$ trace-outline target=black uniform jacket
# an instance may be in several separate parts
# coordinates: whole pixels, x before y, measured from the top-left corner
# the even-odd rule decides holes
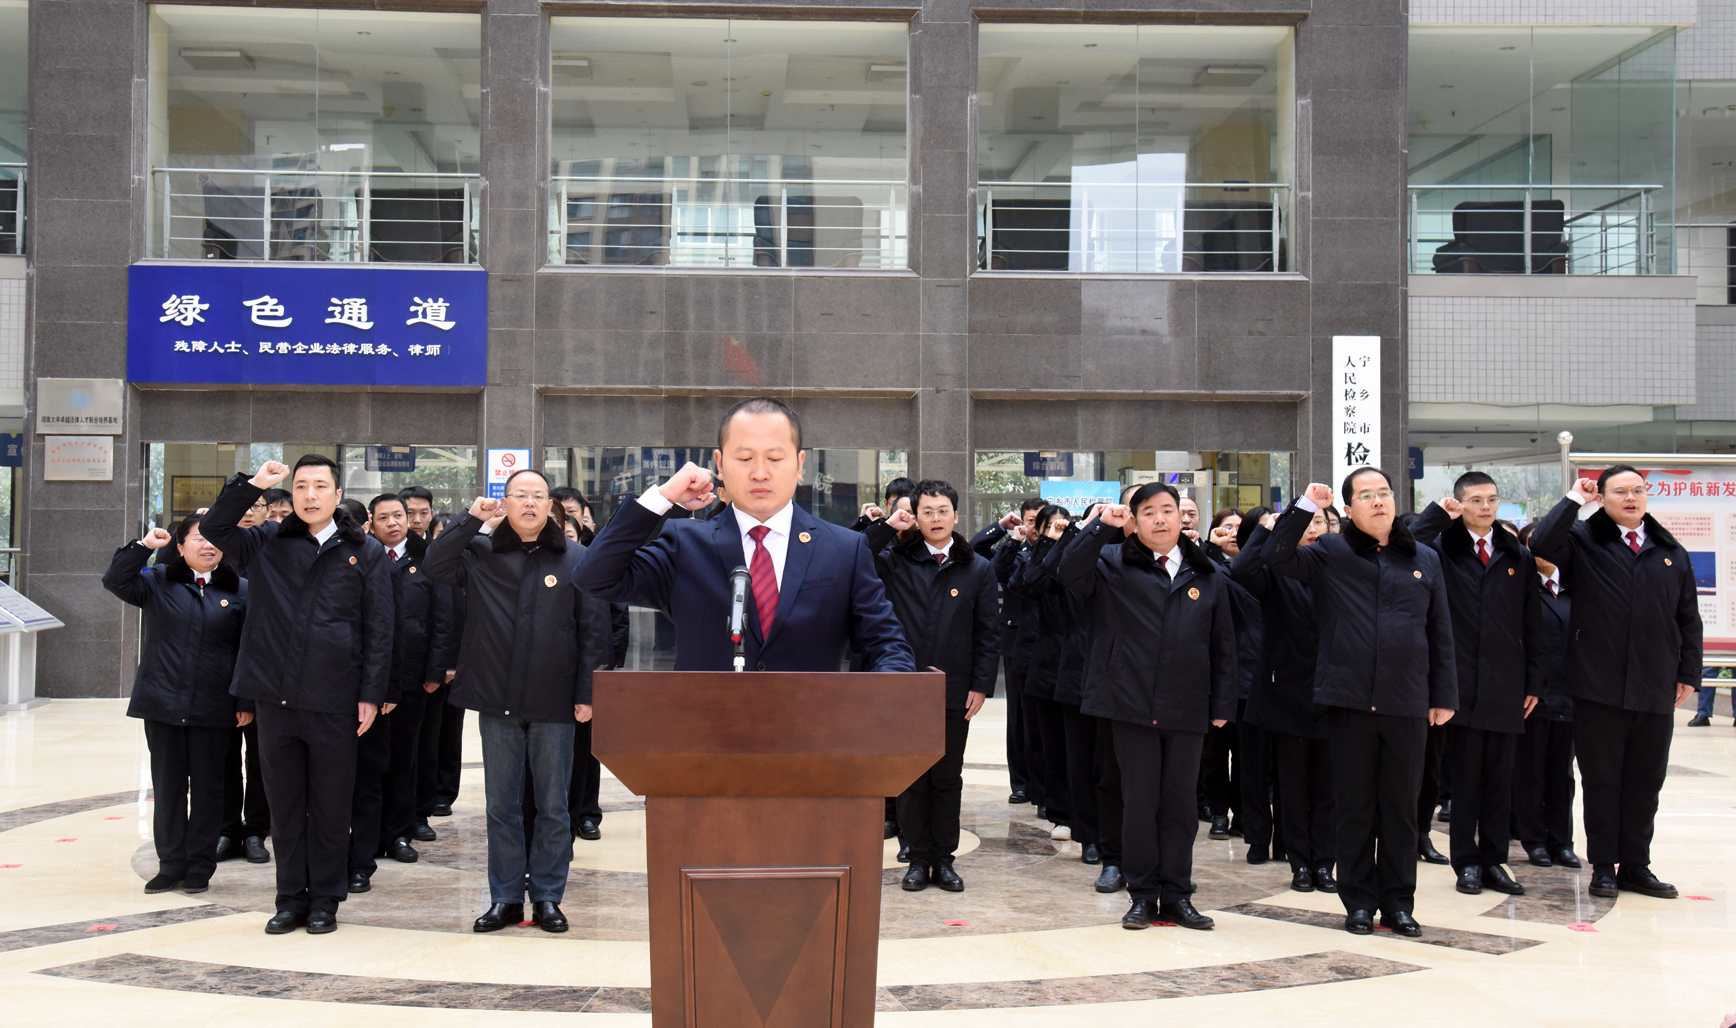
[[[1012,595],[1006,588],[1007,578],[1001,577],[1001,569],[996,560],[1001,546],[1012,547],[1016,543],[1004,542],[1008,533],[997,524],[990,524],[976,533],[970,542],[977,554],[994,565],[997,579],[1001,589],[1001,600],[999,624],[1001,628],[1001,654],[1010,661],[1015,646],[1019,619],[1024,606],[1022,598]],[[1010,578],[1011,563],[1007,567],[1007,574]]]
[[[202,536],[248,569],[249,608],[230,692],[245,701],[336,715],[355,714],[358,702],[379,704],[387,700],[392,654],[394,607],[386,551],[342,508],[335,512],[336,529],[321,546],[294,512],[283,521],[242,529],[237,523],[262,492],[240,473],[232,478],[199,524]]]
[[[1674,709],[1676,683],[1698,686],[1702,669],[1703,627],[1698,608],[1697,586],[1688,551],[1649,514],[1644,518],[1646,537],[1638,555],[1625,543],[1621,529],[1602,508],[1583,521],[1578,521],[1579,504],[1567,496],[1535,527],[1530,537],[1534,552],[1559,567],[1562,581],[1574,594],[1565,672],[1570,696],[1636,712],[1667,713]]]
[[[977,554],[963,537],[955,533],[944,563],[934,560],[919,533],[912,533],[912,538],[883,545],[875,553],[875,565],[918,668],[937,668],[946,674],[946,707],[950,710],[966,710],[969,691],[993,696],[998,668],[1000,636],[998,588],[990,562]]]
[[[1030,662],[1024,670],[1024,687],[1028,694],[1076,706],[1081,704],[1091,647],[1090,600],[1063,586],[1058,576],[1057,556],[1078,534],[1071,526],[1060,540],[1042,538],[1018,556],[1008,590],[1026,600],[1027,617],[1034,620]]]
[[[419,536],[412,534],[406,537],[406,555],[395,563],[387,556],[397,613],[389,702],[400,702],[403,692],[422,690],[426,682],[444,683],[452,631],[451,590],[428,575],[424,566],[428,544]]]
[[[1205,733],[1212,720],[1234,720],[1237,705],[1235,641],[1227,575],[1184,536],[1179,543],[1183,563],[1169,583],[1161,580],[1153,554],[1134,537],[1123,537],[1122,530],[1095,520],[1066,547],[1059,562],[1059,577],[1067,587],[1092,600],[1093,633],[1091,658],[1081,709],[1085,714],[1173,730]]]
[[[428,546],[424,570],[436,581],[465,590],[464,630],[450,704],[486,714],[545,722],[573,722],[575,705],[591,703],[593,670],[612,661],[607,604],[576,589],[571,574],[584,555],[584,546],[567,539],[555,519],[547,519],[535,542],[527,544],[504,522],[489,537],[479,534],[483,523],[465,513]]]
[[[1403,525],[1394,523],[1385,547],[1346,520],[1341,534],[1324,534],[1308,547],[1298,546],[1313,513],[1293,504],[1279,518],[1264,545],[1267,564],[1273,571],[1312,585],[1319,634],[1314,700],[1319,704],[1404,717],[1427,717],[1431,708],[1457,709],[1459,704],[1452,627],[1445,582],[1437,553],[1418,544]]]
[[[226,562],[213,569],[201,596],[191,569],[180,559],[155,567],[145,567],[153,552],[135,540],[116,551],[102,585],[120,600],[142,609],[143,643],[127,716],[176,725],[213,728],[236,727],[237,702],[229,692],[246,613],[247,583]]]
[[[1459,704],[1452,725],[1511,734],[1524,733],[1525,697],[1539,695],[1542,687],[1541,614],[1534,556],[1512,534],[1496,525],[1491,535],[1492,556],[1486,568],[1475,553],[1474,540],[1462,519],[1452,519],[1440,505],[1431,503],[1408,528],[1418,542],[1435,550],[1440,556],[1454,628],[1454,653],[1459,685]]]
[[[1539,574],[1535,579],[1540,595],[1541,622],[1540,647],[1543,670],[1543,686],[1539,704],[1530,717],[1571,722],[1573,711],[1572,699],[1567,690],[1566,665],[1567,641],[1569,637],[1572,602],[1570,591],[1563,586],[1552,596],[1545,581]]]
[[[1269,543],[1270,530],[1257,526],[1230,566],[1233,580],[1259,601],[1261,612],[1260,657],[1253,673],[1243,720],[1255,726],[1300,737],[1326,738],[1325,708],[1314,702],[1314,687],[1319,641],[1311,586],[1276,573],[1265,565],[1265,550]]]

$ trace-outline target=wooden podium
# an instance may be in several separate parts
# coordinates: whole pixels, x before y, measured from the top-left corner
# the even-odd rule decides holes
[[[896,795],[944,754],[944,675],[937,673],[598,672],[594,675],[594,753],[631,791],[645,796],[653,1026],[661,1028],[871,1028],[874,1018],[885,796]]]

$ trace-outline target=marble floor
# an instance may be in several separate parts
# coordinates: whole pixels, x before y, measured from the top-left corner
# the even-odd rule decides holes
[[[1448,868],[1421,866],[1417,915],[1426,928],[1422,940],[1344,934],[1336,896],[1289,892],[1287,867],[1246,865],[1240,841],[1212,842],[1202,833],[1195,852],[1196,906],[1217,918],[1214,932],[1120,929],[1126,895],[1098,896],[1075,843],[1053,842],[1031,806],[1007,806],[1003,706],[992,700],[974,724],[965,775],[965,841],[955,865],[968,883],[964,893],[902,893],[891,845],[885,863],[877,1022],[893,1026],[1147,1026],[1169,1018],[1237,1024],[1338,1025],[1365,1018],[1486,1026],[1716,1026],[1736,1008],[1736,728],[1721,714],[1712,728],[1688,728],[1681,710],[1654,846],[1656,870],[1684,893],[1675,902],[1628,894],[1613,902],[1588,896],[1585,873],[1514,865],[1527,897],[1457,895]],[[28,1028],[92,1021],[184,1028],[256,1019],[338,1026],[475,1026],[566,1021],[583,1026],[649,1026],[642,802],[605,776],[603,840],[578,843],[565,904],[573,931],[559,937],[528,928],[474,936],[468,924],[485,903],[481,766],[467,764],[461,797],[415,865],[383,861],[371,891],[344,904],[336,935],[267,937],[261,930],[272,896],[272,865],[224,862],[204,895],[143,895],[141,882],[153,872],[146,753],[138,722],[123,717],[124,701],[62,700],[0,718],[0,1025]],[[480,759],[473,729],[465,752]]]

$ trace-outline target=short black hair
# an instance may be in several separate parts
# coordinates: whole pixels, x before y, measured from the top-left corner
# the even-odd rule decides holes
[[[338,508],[346,512],[358,523],[366,522],[369,516],[367,508],[353,498],[345,497],[338,502]]]
[[[381,493],[368,502],[367,512],[370,518],[375,514],[379,504],[383,502],[397,502],[407,510],[402,493]]]
[[[1537,523],[1533,521],[1520,528],[1518,532],[1518,538],[1521,544],[1527,545],[1530,537]]]
[[[1270,508],[1265,506],[1256,506],[1243,513],[1238,527],[1236,539],[1238,548],[1245,547],[1254,530],[1258,528],[1263,517],[1272,512]]]
[[[1026,513],[1032,511],[1039,511],[1048,505],[1048,501],[1039,497],[1032,497],[1024,500],[1021,504],[1019,510],[1021,517]]]
[[[1177,489],[1171,484],[1160,482],[1149,482],[1140,486],[1131,499],[1128,504],[1130,511],[1136,514],[1143,504],[1159,495],[1166,494],[1171,497],[1179,509],[1180,495]]]
[[[1232,507],[1227,507],[1219,510],[1213,514],[1209,527],[1214,529],[1220,527],[1221,523],[1229,517],[1234,516],[1239,518],[1244,516],[1238,508]]]
[[[202,521],[202,515],[196,513],[187,516],[176,525],[173,534],[173,542],[177,547],[181,546],[192,529]]]
[[[342,487],[341,469],[333,459],[322,454],[316,453],[307,453],[298,458],[292,469],[289,481],[293,483],[296,472],[305,467],[324,467],[328,469],[336,488]]]
[[[1348,507],[1352,499],[1352,493],[1353,483],[1358,476],[1368,473],[1378,474],[1386,481],[1388,489],[1392,489],[1391,477],[1382,469],[1372,466],[1364,465],[1351,471],[1344,479],[1341,488],[1342,496]]]
[[[502,495],[509,491],[513,480],[517,477],[524,474],[535,474],[545,482],[545,488],[549,479],[539,470],[532,468],[522,468],[510,474],[506,480],[502,487]]]
[[[428,527],[428,538],[433,539],[446,529],[455,519],[453,515],[448,513],[440,513],[433,516]]]
[[[935,496],[946,497],[956,512],[959,506],[958,491],[949,483],[943,480],[926,479],[914,485],[912,490],[913,502],[919,501],[921,497]]]
[[[1635,467],[1629,464],[1616,464],[1604,470],[1598,478],[1598,487],[1600,495],[1604,492],[1606,483],[1610,478],[1623,473],[1632,473],[1641,477],[1644,482],[1646,476]]]
[[[918,496],[918,485],[908,477],[900,476],[888,482],[883,492],[885,502],[890,505],[895,502],[896,498]]]
[[[276,486],[263,491],[261,498],[268,506],[281,502],[293,502],[293,496],[287,491]]]
[[[1041,535],[1051,520],[1056,516],[1067,517],[1071,522],[1071,512],[1065,507],[1051,503],[1045,506],[1039,511],[1035,524],[1036,531]]]
[[[578,503],[582,509],[589,509],[589,503],[580,491],[570,486],[555,487],[550,492],[551,499],[558,504],[562,504],[569,499]]]
[[[1519,531],[1518,527],[1508,520],[1497,518],[1494,522],[1495,525],[1517,536]]]
[[[426,501],[432,509],[434,502],[434,497],[431,491],[427,487],[419,485],[410,485],[402,488],[396,495],[399,500],[405,503],[407,508],[407,501],[412,498]]]
[[[1470,488],[1479,486],[1498,485],[1492,477],[1484,472],[1472,470],[1466,472],[1457,478],[1453,486],[1453,498],[1462,500],[1465,492]]]
[[[796,411],[787,404],[775,398],[762,396],[739,401],[727,409],[719,423],[718,436],[718,451],[723,449],[725,436],[730,423],[737,414],[782,414],[789,422],[793,433],[796,451],[800,451],[802,447],[802,432],[800,418]]]

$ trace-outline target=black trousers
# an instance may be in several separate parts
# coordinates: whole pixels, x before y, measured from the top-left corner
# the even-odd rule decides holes
[[[1026,694],[1026,716],[1028,725],[1038,734],[1038,750],[1033,760],[1041,766],[1041,804],[1045,809],[1047,819],[1058,825],[1071,824],[1070,791],[1067,774],[1066,737],[1061,704],[1052,699],[1046,699]]]
[[[418,819],[418,793],[421,731],[430,695],[418,687],[404,692],[396,707],[384,720],[390,731],[390,755],[382,782],[383,805],[379,840],[381,846],[395,838],[412,838]]]
[[[1572,806],[1576,788],[1573,772],[1574,751],[1573,722],[1546,719],[1534,714],[1526,720],[1526,733],[1518,738],[1514,765],[1512,803],[1517,836],[1528,851],[1541,846],[1554,850],[1573,845],[1573,823]]]
[[[1093,718],[1097,739],[1096,749],[1098,789],[1096,795],[1100,853],[1103,866],[1121,867],[1124,859],[1123,829],[1125,815],[1121,771],[1115,746],[1114,721],[1102,718]]]
[[[1209,805],[1214,816],[1229,816],[1234,813],[1239,815],[1241,805],[1237,777],[1241,769],[1231,766],[1238,747],[1238,724],[1232,721],[1222,726],[1209,726],[1205,734],[1200,772],[1199,790],[1200,798]]]
[[[1339,895],[1346,911],[1365,910],[1392,913],[1414,911],[1417,858],[1417,800],[1428,730],[1426,717],[1400,717],[1331,706],[1328,711],[1329,740],[1332,750]]]
[[[1507,862],[1511,820],[1512,770],[1518,735],[1464,727],[1453,727],[1450,722],[1446,727],[1448,739],[1446,758],[1453,785],[1453,813],[1450,825],[1450,855],[1455,871],[1471,866],[1492,867]]]
[[[224,771],[231,737],[240,735],[235,728],[190,727],[144,719],[143,726],[150,755],[152,784],[154,792],[153,836],[159,862],[158,873],[174,878],[197,877],[209,879],[215,867],[215,852],[223,821]]]
[[[1448,736],[1447,726],[1428,726],[1425,750],[1422,758],[1421,777],[1417,802],[1417,823],[1419,832],[1424,833],[1429,831],[1435,812],[1441,801],[1443,788],[1443,773]]]
[[[1011,635],[1003,634],[1004,640],[1002,666],[1005,685],[1006,707],[1006,745],[1010,790],[1014,792],[1025,792],[1030,799],[1030,776],[1024,736],[1024,713],[1022,677],[1015,667],[1010,652]]]
[[[1275,733],[1243,721],[1231,726],[1236,728],[1235,776],[1238,794],[1237,823],[1245,843],[1251,848],[1271,849],[1275,844],[1282,845],[1279,817],[1274,813],[1282,804],[1276,781]]]
[[[1196,789],[1205,733],[1176,731],[1118,721],[1113,724],[1115,749],[1120,766],[1124,800],[1123,837],[1125,852],[1122,868],[1132,897],[1150,901],[1169,902],[1189,897],[1195,890],[1191,877],[1193,845],[1198,832]]]
[[[347,868],[349,872],[372,876],[377,869],[377,856],[382,846],[385,779],[392,756],[392,729],[389,723],[398,715],[395,709],[391,714],[379,715],[370,730],[356,741],[354,772],[347,847]]]
[[[223,822],[221,834],[236,840],[251,836],[265,837],[270,834],[270,813],[260,764],[257,722],[251,722],[234,733],[228,744],[224,773]]]
[[[1283,844],[1292,869],[1331,867],[1335,861],[1335,803],[1330,740],[1275,732],[1270,733],[1274,741],[1276,774],[1281,794],[1280,812]]]
[[[1648,866],[1658,800],[1666,776],[1673,725],[1671,714],[1637,712],[1576,698],[1574,709],[1574,744],[1584,790],[1583,813],[1587,837],[1587,857],[1593,865]]]
[[[1102,816],[1099,807],[1099,795],[1102,784],[1102,767],[1098,752],[1098,727],[1100,719],[1081,713],[1078,704],[1059,703],[1062,715],[1066,774],[1069,790],[1066,808],[1073,841],[1082,845],[1095,844],[1102,848]]]
[[[437,804],[452,804],[458,795],[462,766],[462,744],[465,709],[448,704],[452,685],[447,682],[427,698],[424,711],[419,753],[425,756],[418,761],[417,811],[419,819],[426,821]]]
[[[347,850],[358,751],[357,722],[355,714],[328,714],[260,704],[257,717],[265,783],[274,818],[273,837],[276,847],[277,909],[305,916],[311,910],[334,911],[347,896]]]
[[[945,728],[946,747],[943,756],[901,793],[897,800],[900,842],[909,848],[909,863],[913,867],[951,864],[959,844],[962,795],[962,773],[969,726],[963,711],[947,709]]]
[[[600,822],[603,816],[600,806],[601,763],[592,753],[592,722],[575,722],[572,768],[569,790],[569,810],[571,826],[576,829],[579,821],[587,818]]]

